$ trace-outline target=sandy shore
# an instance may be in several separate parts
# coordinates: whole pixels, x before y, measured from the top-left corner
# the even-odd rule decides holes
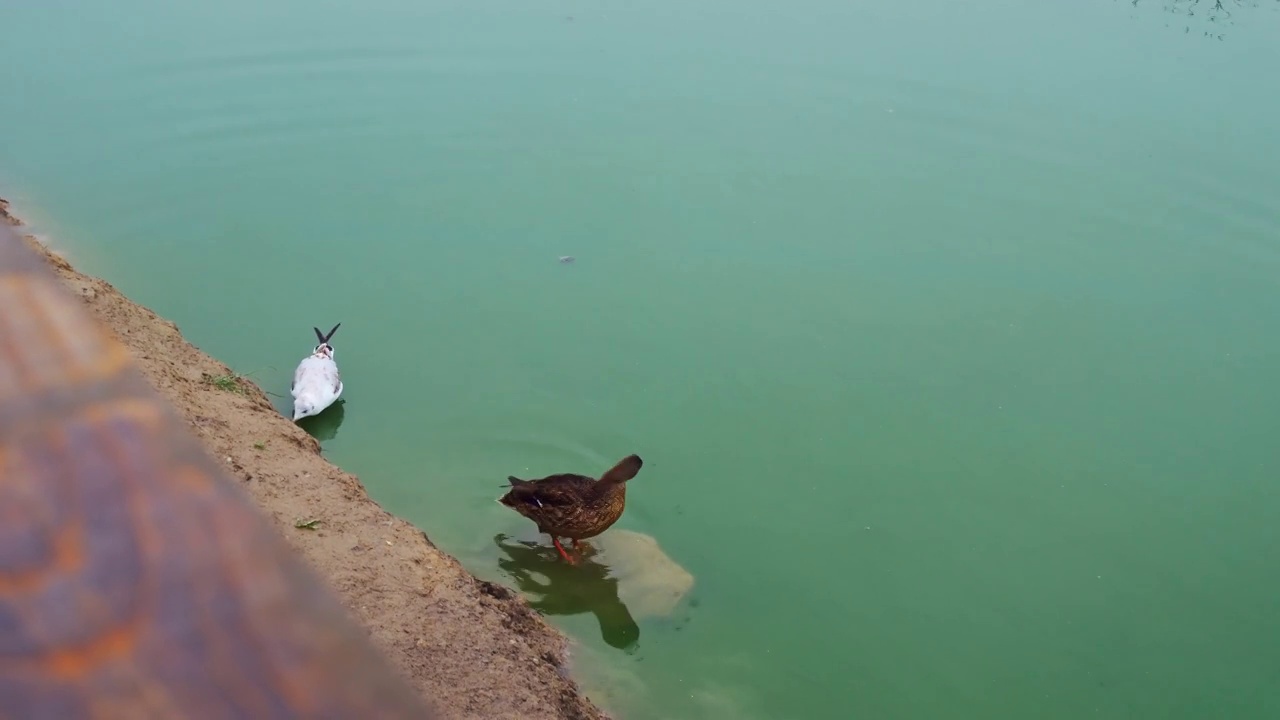
[[[263,391],[247,379],[217,383],[213,379],[234,377],[232,370],[187,342],[174,324],[126,298],[107,282],[82,274],[30,237],[29,242],[44,254],[60,278],[82,299],[92,314],[135,354],[145,376],[190,424],[192,430],[272,518],[293,547],[336,589],[347,607],[399,669],[448,717],[521,720],[605,718],[569,677],[566,639],[514,593],[502,586],[477,580],[449,555],[436,548],[423,532],[372,502],[358,479],[325,460],[318,442],[276,411]],[[0,220],[20,225],[0,198]],[[296,528],[298,520],[320,520],[314,530]]]

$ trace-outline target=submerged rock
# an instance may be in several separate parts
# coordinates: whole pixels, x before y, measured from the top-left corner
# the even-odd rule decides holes
[[[694,577],[664,552],[654,537],[638,532],[616,529],[588,541],[596,553],[587,552],[591,559],[609,567],[611,576],[618,580],[618,596],[636,618],[655,616],[662,617],[670,616],[694,584]]]
[[[608,645],[629,651],[634,650],[642,633],[637,621],[650,617],[666,619],[674,615],[694,584],[694,577],[665,553],[654,538],[644,534],[625,530],[612,530],[585,543],[581,553],[571,550],[578,560],[573,564],[565,562],[547,540],[530,527],[514,538],[501,533],[493,538],[500,555],[497,564],[508,580],[513,582],[533,608],[545,614],[566,616],[590,613],[597,618],[602,638]]]

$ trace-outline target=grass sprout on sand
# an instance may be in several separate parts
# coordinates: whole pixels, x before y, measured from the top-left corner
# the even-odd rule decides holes
[[[206,384],[224,391],[240,394],[245,394],[246,390],[242,382],[247,376],[237,373],[217,375],[212,375],[208,373],[202,373],[202,381]]]

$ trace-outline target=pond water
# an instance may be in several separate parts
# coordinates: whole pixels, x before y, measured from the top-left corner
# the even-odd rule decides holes
[[[6,2],[0,62],[0,191],[77,263],[178,324],[189,339],[281,396],[316,327],[343,323],[335,338],[346,401],[313,426],[331,459],[359,475],[379,502],[417,524],[476,573],[520,587],[580,642],[576,673],[595,696],[626,718],[1179,718],[1280,716],[1277,434],[1280,430],[1280,180],[1279,3],[1138,2],[848,3],[377,0],[192,3],[125,0],[111,4]],[[632,451],[646,461],[598,561],[564,567],[527,521],[494,502],[507,475],[597,474]]]

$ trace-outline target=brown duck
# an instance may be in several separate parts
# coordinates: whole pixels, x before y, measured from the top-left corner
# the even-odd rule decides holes
[[[632,454],[622,460],[598,479],[576,474],[557,474],[534,480],[523,480],[509,475],[510,490],[498,501],[538,524],[539,531],[550,535],[557,550],[570,563],[574,562],[558,541],[561,536],[571,539],[575,548],[580,550],[579,540],[595,537],[606,530],[620,518],[625,507],[626,482],[636,476],[643,464],[640,456]]]

